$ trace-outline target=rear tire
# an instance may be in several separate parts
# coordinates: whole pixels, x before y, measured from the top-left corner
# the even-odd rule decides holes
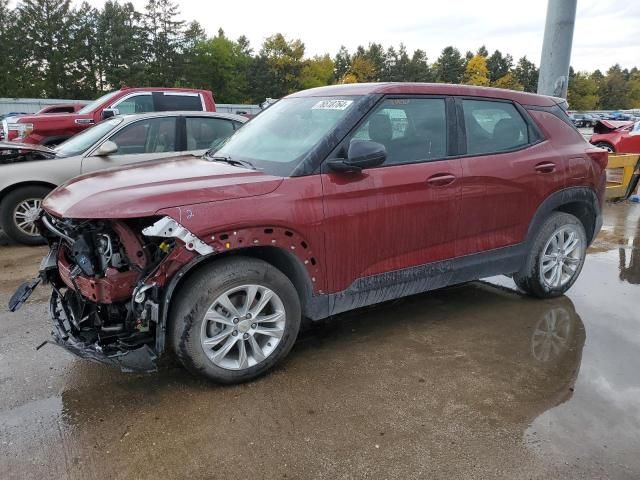
[[[204,376],[217,383],[230,384],[248,381],[266,373],[288,354],[296,340],[301,325],[301,307],[297,291],[289,279],[279,270],[262,260],[246,257],[235,257],[224,259],[196,271],[177,292],[169,315],[169,330],[173,349],[181,363],[192,372]]]
[[[524,266],[513,278],[517,286],[527,294],[540,298],[552,298],[564,294],[575,282],[581,271],[586,257],[587,241],[585,230],[581,222],[575,216],[561,212],[555,212],[544,223],[533,240],[531,248]]]
[[[41,206],[43,200],[52,189],[41,186],[33,185],[16,189],[5,196],[0,205],[0,225],[8,237],[15,242],[26,245],[40,245],[44,243],[44,239],[40,235],[33,223],[37,211]]]

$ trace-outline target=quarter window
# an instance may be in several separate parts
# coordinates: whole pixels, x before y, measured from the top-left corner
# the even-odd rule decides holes
[[[138,121],[126,126],[116,133],[109,139],[118,145],[118,150],[115,155],[153,153],[172,152],[176,151],[176,117],[168,117],[166,118],[155,118]]]
[[[466,132],[467,154],[479,154],[492,153],[513,150],[529,143],[528,126],[514,105],[510,103],[479,100],[463,100],[464,117]]]
[[[355,133],[353,138],[375,141],[384,145],[387,151],[387,158],[384,165],[402,164],[447,157],[447,141],[445,103],[444,99],[428,99],[404,98],[402,99],[388,99],[382,102],[369,117],[365,123],[361,125]]]

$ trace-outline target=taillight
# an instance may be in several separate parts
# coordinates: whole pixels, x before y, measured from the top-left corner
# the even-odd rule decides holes
[[[603,149],[598,148],[594,148],[596,147],[587,149],[586,153],[589,158],[593,161],[597,163],[602,169],[606,168],[608,161],[608,151]]]

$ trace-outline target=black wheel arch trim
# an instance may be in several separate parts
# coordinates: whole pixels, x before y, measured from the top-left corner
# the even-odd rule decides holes
[[[602,226],[602,215],[600,202],[596,193],[592,188],[586,187],[570,187],[555,192],[547,197],[540,205],[536,211],[529,225],[526,239],[526,243],[530,244],[542,225],[553,211],[561,211],[572,214],[578,217],[584,225],[588,241],[590,245]],[[588,209],[585,213],[593,215],[593,223],[586,222],[574,208],[580,208],[580,207]]]

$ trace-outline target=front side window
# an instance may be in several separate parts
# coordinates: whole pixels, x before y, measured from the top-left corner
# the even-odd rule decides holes
[[[219,118],[197,117],[186,117],[186,126],[187,150],[194,150],[209,149],[214,147],[232,135],[236,128],[232,120]]]
[[[72,137],[68,140],[58,145],[55,149],[57,157],[68,157],[84,153],[103,137],[123,122],[123,118],[114,118],[102,122]]]
[[[151,95],[137,95],[128,98],[115,105],[120,114],[129,114],[150,112],[154,111],[153,99]]]
[[[480,100],[463,100],[463,107],[466,132],[467,154],[480,154],[501,152],[519,148],[529,143],[528,126],[514,105],[510,103]]]
[[[209,154],[249,162],[256,168],[271,174],[281,176],[289,176],[314,148],[334,130],[363,97],[337,96],[339,97],[299,97],[285,98],[272,105],[242,127],[219,148]]]
[[[124,127],[109,138],[113,142],[119,147],[115,155],[173,152],[176,152],[176,117],[169,117],[167,118],[155,118],[137,121]]]
[[[121,93],[121,91],[114,91],[100,97],[92,102],[88,104],[78,111],[78,114],[88,114],[93,112],[97,108],[105,102],[112,99]]]
[[[402,99],[387,99],[382,102],[356,131],[353,138],[357,139],[370,140],[383,144],[387,151],[387,158],[383,166],[424,161],[447,157],[447,140],[445,99],[405,98]]]

